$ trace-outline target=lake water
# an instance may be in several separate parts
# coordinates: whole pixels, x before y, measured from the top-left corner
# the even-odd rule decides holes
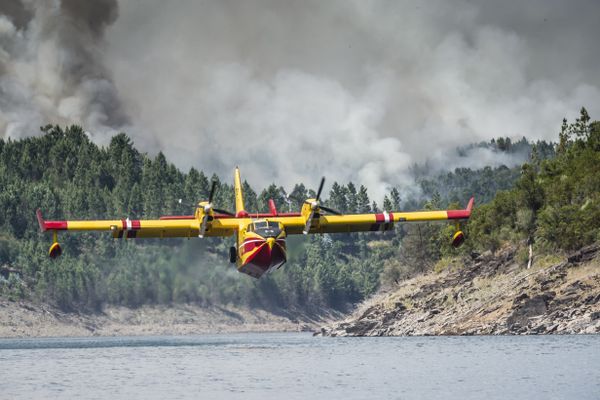
[[[188,337],[131,337],[95,338],[0,339],[0,399],[284,399],[594,399],[600,399],[600,336],[426,337],[372,338],[315,338],[307,334],[224,334]]]

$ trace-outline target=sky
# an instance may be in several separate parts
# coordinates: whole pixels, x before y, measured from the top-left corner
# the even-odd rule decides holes
[[[579,0],[473,1],[378,1],[184,0],[173,2],[154,0],[3,0],[0,4],[0,138],[16,138],[39,135],[39,127],[48,124],[81,124],[97,144],[106,145],[113,134],[125,130],[140,149],[154,155],[160,151],[184,171],[192,166],[228,179],[238,164],[245,179],[258,188],[274,182],[289,189],[296,181],[315,187],[323,174],[332,181],[364,183],[376,199],[392,186],[409,183],[411,165],[426,161],[443,169],[463,165],[474,167],[511,161],[480,149],[467,159],[455,157],[454,147],[502,136],[555,140],[563,117],[574,119],[584,105],[593,119],[600,115],[600,23],[600,2]]]

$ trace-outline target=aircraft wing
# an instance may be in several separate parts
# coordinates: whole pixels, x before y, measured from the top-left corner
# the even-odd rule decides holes
[[[113,238],[156,238],[179,237],[198,237],[200,227],[197,219],[184,217],[168,219],[142,220],[135,219],[99,220],[72,220],[50,221],[44,220],[40,210],[36,211],[38,222],[42,231],[111,231]],[[206,236],[231,236],[234,232],[235,225],[232,220],[225,224],[218,218],[213,218],[208,222],[210,229],[206,231]]]
[[[410,212],[388,212],[364,214],[334,215],[320,214],[315,214],[309,233],[332,233],[353,232],[380,231],[392,229],[394,223],[415,222],[422,222],[464,220],[469,218],[473,207],[474,199],[471,198],[466,208],[461,210],[420,211]],[[276,220],[280,222],[284,225],[287,234],[302,234],[306,223],[306,218],[301,217],[288,217],[272,218],[269,220]]]

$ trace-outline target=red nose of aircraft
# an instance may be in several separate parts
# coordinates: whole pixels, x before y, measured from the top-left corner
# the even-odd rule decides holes
[[[244,249],[249,255],[244,264],[238,269],[254,277],[259,277],[272,268],[278,268],[286,262],[285,239],[277,239],[273,237],[267,237],[266,239],[262,239],[253,238],[249,239],[244,242]]]

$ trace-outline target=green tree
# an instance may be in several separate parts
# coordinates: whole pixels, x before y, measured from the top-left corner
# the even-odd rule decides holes
[[[368,196],[366,187],[362,185],[361,185],[359,189],[359,191],[357,195],[357,212],[360,213],[367,213],[371,212],[371,210],[370,201]]]

